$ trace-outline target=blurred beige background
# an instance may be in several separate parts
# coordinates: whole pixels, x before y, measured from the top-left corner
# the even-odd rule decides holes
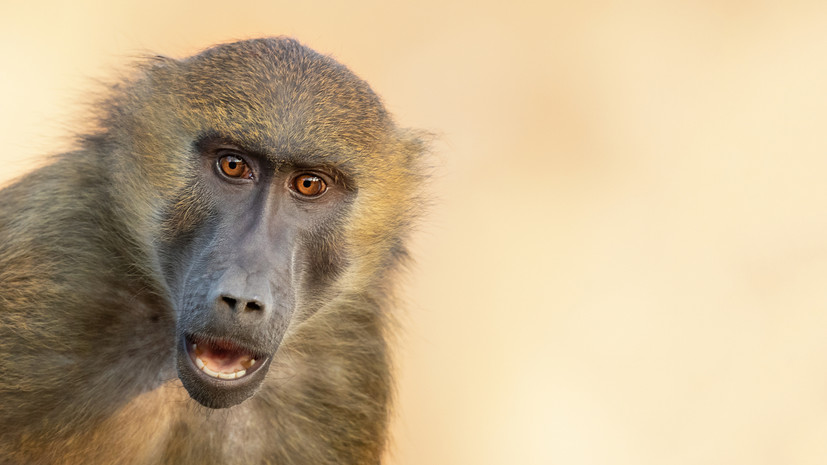
[[[72,116],[98,78],[109,76],[135,55],[149,51],[181,58],[220,41],[266,35],[293,35],[318,50],[334,55],[371,83],[403,124],[437,132],[435,206],[413,244],[419,264],[406,284],[405,328],[399,359],[399,404],[390,464],[827,464],[827,2],[722,0],[678,1],[495,2],[425,1],[410,6],[386,2],[176,2],[6,2],[0,3],[0,141],[0,183],[36,167],[44,154],[66,147],[64,135],[78,123]]]

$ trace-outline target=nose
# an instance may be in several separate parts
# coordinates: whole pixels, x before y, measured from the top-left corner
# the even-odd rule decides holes
[[[272,289],[265,273],[259,272],[251,273],[237,265],[229,267],[218,280],[213,283],[211,295],[216,309],[221,309],[238,315],[247,314],[253,317],[253,314],[264,315],[270,311],[273,303]]]
[[[227,294],[220,295],[220,301],[230,309],[236,313],[247,312],[263,312],[266,310],[264,304],[258,299],[238,297],[238,296]]]

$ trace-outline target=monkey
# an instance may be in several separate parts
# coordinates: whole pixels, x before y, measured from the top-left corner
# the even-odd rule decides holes
[[[78,132],[74,147],[0,190],[0,464],[377,464],[383,460],[393,395],[391,351],[395,329],[396,282],[409,261],[408,239],[421,213],[426,176],[427,133],[399,127],[371,87],[341,63],[290,38],[272,37],[221,44],[184,59],[155,56],[139,60],[130,74],[111,85],[94,102],[88,130]]]

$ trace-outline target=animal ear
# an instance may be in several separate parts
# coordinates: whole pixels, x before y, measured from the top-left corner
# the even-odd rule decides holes
[[[415,165],[417,169],[427,169],[427,166],[419,166],[422,162],[424,157],[430,154],[432,147],[437,139],[437,135],[423,130],[405,129],[397,129],[397,137],[400,143],[399,150],[406,156],[405,160],[410,164]]]

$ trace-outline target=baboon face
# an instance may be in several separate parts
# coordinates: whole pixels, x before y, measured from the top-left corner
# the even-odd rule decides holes
[[[319,57],[303,61],[322,69],[304,71],[289,59],[262,59],[262,54],[251,54],[248,62],[233,54],[231,63],[223,63],[220,53],[187,64],[176,75],[185,82],[196,80],[202,88],[185,88],[173,96],[176,113],[185,117],[170,120],[181,128],[157,145],[178,143],[167,151],[180,154],[173,169],[186,179],[164,213],[164,237],[159,256],[176,314],[177,366],[180,380],[193,398],[207,407],[220,408],[235,405],[255,394],[289,326],[318,310],[348,258],[345,234],[349,213],[356,200],[360,173],[352,169],[353,160],[360,160],[362,176],[372,170],[368,160],[382,111],[377,99],[354,76]],[[256,66],[261,70],[255,80],[238,80],[241,74],[255,75]],[[197,81],[199,74],[213,76],[209,81]],[[382,177],[368,174],[366,179]]]
[[[177,360],[179,376],[193,398],[206,406],[217,408],[237,404],[252,395],[260,384],[294,314],[301,282],[307,280],[309,266],[324,252],[311,236],[313,232],[322,233],[326,226],[336,222],[350,194],[337,180],[341,176],[330,167],[320,166],[305,168],[288,165],[277,167],[267,159],[246,150],[232,141],[218,137],[207,137],[197,144],[199,162],[196,169],[201,201],[209,200],[209,207],[194,236],[178,242],[181,248],[175,252],[179,266],[169,270],[171,281],[176,282],[179,348]]]

